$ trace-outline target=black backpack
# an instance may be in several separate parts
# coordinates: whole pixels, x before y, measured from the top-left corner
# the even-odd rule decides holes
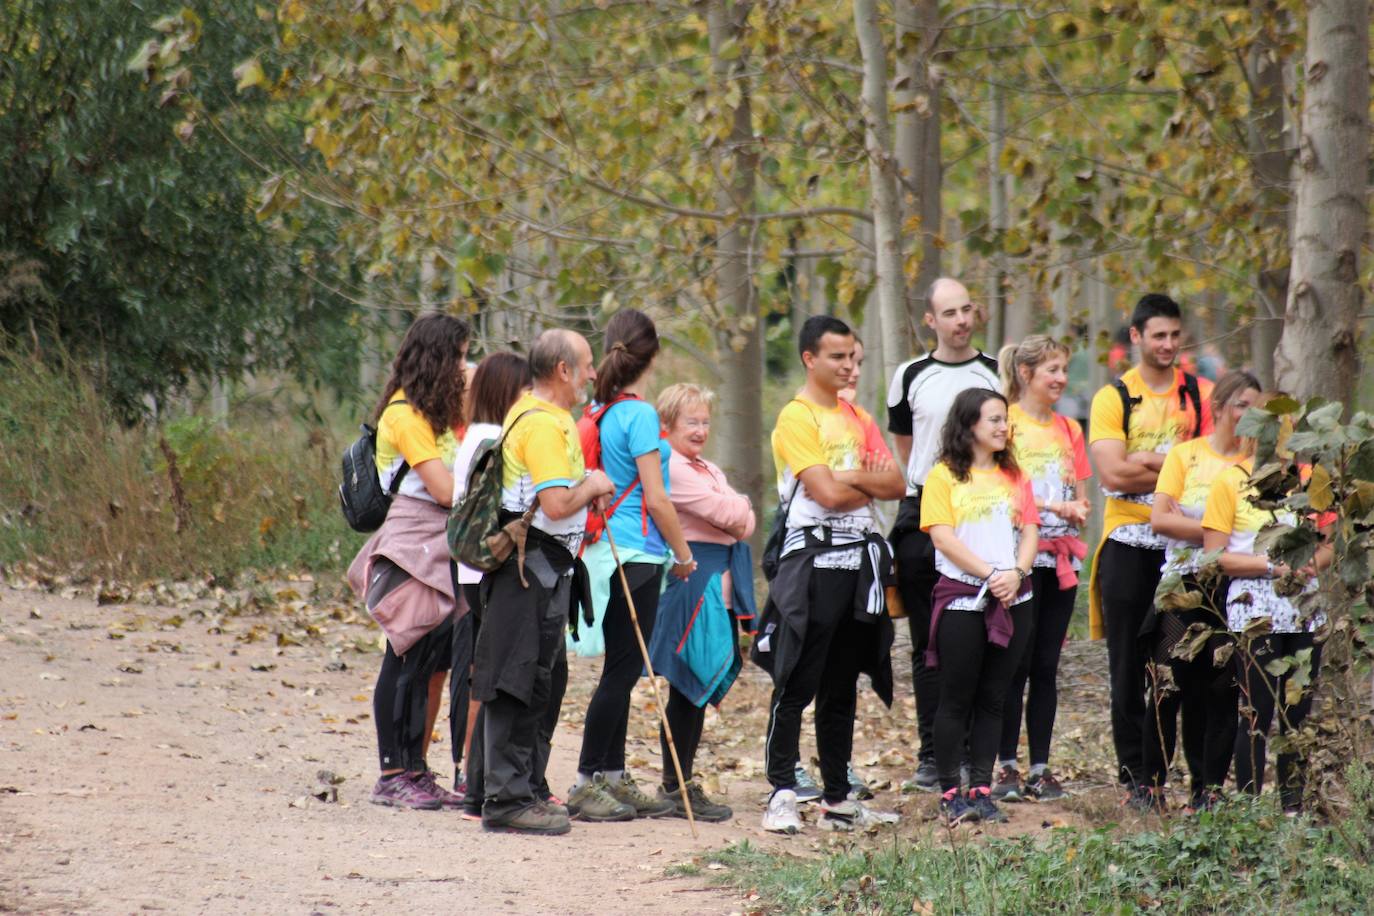
[[[343,515],[353,530],[366,533],[376,531],[385,521],[392,499],[410,468],[407,462],[403,460],[388,489],[382,489],[376,464],[376,428],[366,423],[360,425],[360,436],[347,448],[342,457],[342,481],[339,487],[339,496]],[[388,403],[386,410],[397,404],[407,404],[403,399]]]
[[[1201,435],[1203,416],[1198,377],[1184,371],[1182,384],[1178,387],[1179,405],[1182,410],[1187,411],[1190,402],[1194,412],[1194,428],[1189,438],[1195,438]],[[1123,405],[1122,431],[1129,441],[1129,422],[1133,406],[1141,402],[1141,398],[1131,397],[1127,385],[1118,377],[1112,383],[1119,395]]]

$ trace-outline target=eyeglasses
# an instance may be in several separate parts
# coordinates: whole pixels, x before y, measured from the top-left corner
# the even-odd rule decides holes
[[[683,418],[680,422],[686,429],[693,430],[709,430],[711,424],[709,419],[700,420],[696,419],[691,419]]]

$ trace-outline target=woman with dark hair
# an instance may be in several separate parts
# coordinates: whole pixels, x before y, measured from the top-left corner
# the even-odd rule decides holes
[[[920,525],[933,540],[938,578],[932,598],[931,636],[925,665],[939,672],[940,696],[933,732],[941,792],[940,813],[951,826],[965,820],[1006,821],[1006,817],[991,799],[990,781],[1001,732],[1003,707],[1010,682],[1025,649],[1031,626],[1031,571],[1037,552],[1039,518],[1030,482],[1021,472],[1008,442],[1008,403],[1000,393],[982,388],[965,390],[957,396],[942,431],[940,456],[923,488]],[[968,797],[960,795],[960,765],[966,743],[971,757]]]
[[[349,582],[387,634],[387,645],[373,700],[381,773],[370,799],[375,804],[424,809],[460,806],[462,797],[439,786],[426,761],[429,739],[439,707],[444,675],[451,663],[452,618],[455,605],[454,581],[446,543],[447,513],[455,493],[452,466],[464,429],[465,358],[469,340],[469,326],[460,318],[432,312],[417,319],[407,331],[376,409],[376,458],[381,487],[388,491],[397,477],[401,478],[384,524],[365,544],[349,568]]]
[[[475,727],[481,703],[470,701],[470,670],[476,638],[481,619],[480,590],[481,572],[461,564],[454,564],[455,588],[460,589],[467,612],[455,622],[450,683],[450,732],[455,784],[466,799],[465,812],[468,817],[480,820],[482,802],[480,761],[472,755],[482,747]],[[486,356],[473,372],[467,394],[470,424],[454,460],[455,504],[463,497],[473,459],[482,446],[499,438],[505,414],[532,382],[528,359],[514,353],[499,352]],[[469,777],[464,779],[459,768],[465,756],[469,761]]]
[[[604,336],[604,356],[595,378],[595,401],[587,410],[582,424],[595,423],[599,432],[601,466],[616,489],[606,516],[606,525],[614,539],[632,593],[641,632],[646,645],[651,641],[665,562],[677,578],[687,579],[696,567],[668,492],[670,445],[662,438],[657,411],[645,398],[650,371],[661,345],[652,319],[640,311],[626,308],[611,317]],[[640,789],[625,769],[625,747],[631,692],[642,673],[643,663],[626,599],[606,537],[602,536],[585,549],[583,558],[589,571],[605,654],[602,673],[586,712],[577,779],[567,803],[572,814],[588,820],[627,820],[639,816],[668,816],[676,809],[672,801]],[[579,632],[577,650],[586,653],[583,643],[596,643],[597,626]]]
[[[1194,608],[1163,608],[1157,603],[1147,615],[1142,632],[1153,644],[1147,675],[1143,788],[1139,808],[1165,810],[1164,788],[1182,714],[1182,746],[1191,778],[1191,809],[1211,808],[1229,772],[1237,728],[1237,690],[1232,668],[1214,664],[1216,650],[1228,642],[1225,608],[1225,581],[1204,584],[1198,577],[1204,533],[1202,519],[1213,482],[1247,455],[1236,429],[1242,416],[1259,398],[1262,386],[1250,372],[1234,371],[1223,377],[1210,392],[1213,430],[1207,435],[1177,444],[1168,453],[1158,476],[1151,516],[1152,530],[1169,538],[1161,591],[1172,591],[1171,583],[1202,596],[1202,604]],[[1191,658],[1175,658],[1173,649],[1195,623],[1213,631],[1206,645]]]

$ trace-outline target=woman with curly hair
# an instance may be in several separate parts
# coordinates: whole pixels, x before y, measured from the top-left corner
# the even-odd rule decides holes
[[[991,798],[990,782],[1001,733],[1003,707],[1011,680],[1025,649],[1031,626],[1031,572],[1037,553],[1039,516],[1030,482],[1020,471],[1008,441],[1008,402],[1000,393],[980,388],[964,390],[957,396],[942,431],[941,455],[923,487],[920,524],[933,541],[938,579],[932,597],[932,616],[926,666],[939,672],[940,694],[934,729],[935,755],[941,790],[940,813],[951,826],[965,820],[1006,821]],[[966,742],[971,759],[968,797],[960,795],[960,764]]]
[[[455,491],[452,467],[464,430],[465,361],[470,332],[467,323],[453,316],[431,312],[416,319],[405,336],[375,411],[377,468],[382,489],[396,491],[385,522],[364,546],[348,570],[351,585],[386,632],[387,644],[374,695],[374,719],[377,732],[381,774],[369,800],[376,804],[419,809],[458,808],[462,797],[439,786],[425,761],[429,739],[439,707],[445,673],[450,665],[455,594],[445,534],[447,515]]]

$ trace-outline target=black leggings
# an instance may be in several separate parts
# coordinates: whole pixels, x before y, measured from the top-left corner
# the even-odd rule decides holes
[[[989,642],[983,611],[944,610],[940,618],[936,637],[939,656],[940,695],[934,725],[935,759],[942,791],[958,788],[966,739],[971,757],[970,787],[990,786],[993,765],[1001,735],[1003,708],[1008,688],[1030,637],[1032,602],[1024,601],[1010,609],[1014,630],[1008,647],[998,647]]]
[[[602,623],[605,651],[602,674],[587,708],[578,771],[586,776],[605,771],[617,771],[625,769],[625,747],[632,689],[643,674],[643,660],[619,575],[612,573],[610,596]],[[631,589],[641,632],[647,645],[651,639],[661,587],[662,568],[659,564],[629,563],[623,567]]]
[[[450,665],[453,619],[451,615],[440,625],[423,636],[402,656],[396,656],[388,640],[373,697],[373,714],[376,727],[381,770],[421,771],[428,767],[423,753],[427,717],[428,687],[433,675],[446,669]]]
[[[1310,633],[1277,633],[1255,639],[1246,653],[1241,646],[1236,651],[1241,699],[1241,721],[1235,744],[1235,781],[1239,789],[1257,794],[1262,790],[1266,751],[1266,739],[1277,710],[1279,734],[1297,732],[1310,711],[1316,689],[1321,650]],[[1303,764],[1298,753],[1288,752],[1277,755],[1277,771],[1281,803],[1286,811],[1301,807],[1304,784]],[[1297,704],[1288,705],[1285,698],[1292,671],[1276,676],[1268,673],[1264,666],[1310,648],[1311,652],[1309,666],[1310,683]]]
[[[1024,704],[1030,766],[1048,764],[1053,729],[1057,711],[1057,676],[1060,656],[1074,609],[1077,586],[1061,590],[1055,568],[1036,568],[1032,570],[1033,604],[1031,630],[1021,662],[1013,676],[1004,705],[999,756],[1004,760],[1016,760],[1020,735],[1023,696],[1029,681],[1029,693]]]
[[[670,727],[684,777],[689,783],[693,778],[694,757],[701,739],[705,715],[705,706],[698,707],[685,695],[670,685],[665,714]],[[663,787],[670,792],[678,789],[679,785],[666,735],[660,725],[661,758],[663,769]]]

